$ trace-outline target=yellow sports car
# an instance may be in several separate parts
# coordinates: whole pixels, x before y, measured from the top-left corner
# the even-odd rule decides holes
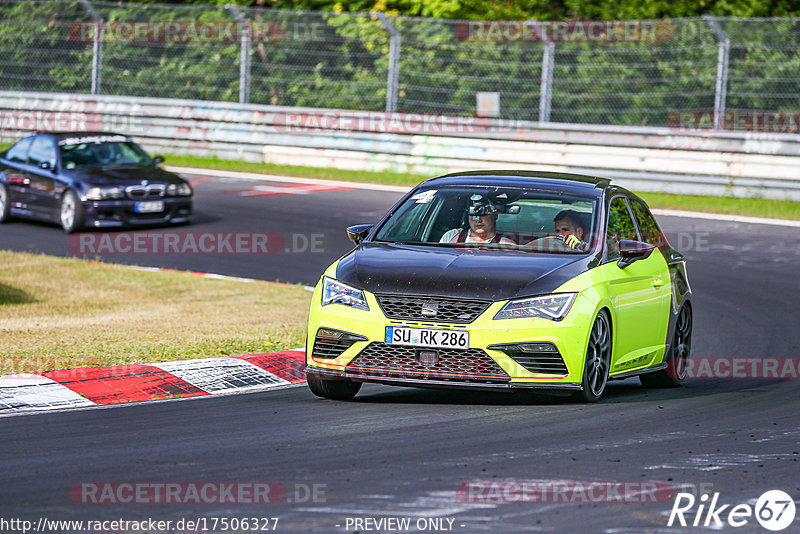
[[[609,380],[638,375],[645,386],[678,386],[684,378],[692,334],[691,294],[683,256],[672,248],[643,200],[606,179],[558,173],[507,171],[457,173],[430,179],[410,191],[375,225],[356,225],[347,230],[357,247],[327,268],[315,289],[309,316],[306,371],[309,388],[317,396],[343,400],[355,397],[363,382],[422,387],[521,388],[571,392],[588,403],[600,399]]]

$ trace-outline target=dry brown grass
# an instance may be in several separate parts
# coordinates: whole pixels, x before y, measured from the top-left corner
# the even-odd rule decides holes
[[[72,259],[0,251],[0,374],[40,371],[79,367],[153,362],[282,350],[302,346],[311,293],[301,287],[264,282],[247,283],[203,278],[184,273],[144,272],[122,266]]]

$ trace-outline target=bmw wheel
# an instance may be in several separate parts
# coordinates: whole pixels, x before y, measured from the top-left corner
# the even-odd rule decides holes
[[[4,183],[0,182],[0,223],[7,221],[9,217],[10,207],[10,202],[9,198],[8,191]]]
[[[334,380],[318,378],[312,375],[307,375],[307,383],[312,393],[319,397],[337,400],[350,400],[354,398],[362,386],[362,382],[354,382],[347,380]]]
[[[686,376],[691,345],[692,329],[692,314],[690,305],[684,305],[680,311],[676,323],[666,368],[657,372],[640,375],[640,381],[646,387],[679,387],[682,383]]]
[[[596,402],[602,396],[608,381],[612,350],[612,333],[608,313],[604,310],[600,310],[591,329],[582,381],[582,391],[577,394],[578,399],[587,402]]]
[[[69,234],[81,228],[83,224],[83,214],[80,200],[74,191],[68,190],[62,197],[60,215],[60,219],[63,230]]]

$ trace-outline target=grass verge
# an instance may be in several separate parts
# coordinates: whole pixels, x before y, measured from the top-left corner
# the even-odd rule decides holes
[[[278,165],[263,163],[252,163],[219,159],[215,157],[206,158],[187,156],[170,155],[167,160],[170,165],[269,174],[289,176],[393,185],[414,186],[430,176],[389,172],[356,171],[298,166]],[[800,202],[753,198],[742,198],[707,196],[699,196],[640,192],[639,194],[653,208],[673,209],[772,218],[800,220]]]
[[[149,272],[134,270],[123,266],[73,259],[0,251],[0,374],[43,371],[57,369],[166,361],[276,351],[302,346],[311,294],[301,287],[267,282],[246,283],[197,277],[187,273]]]
[[[198,157],[178,155],[167,155],[167,165],[181,166],[256,173],[308,178],[334,180],[391,185],[414,186],[431,176],[405,173],[366,171],[344,170],[332,168],[323,168],[248,162],[219,159],[215,157]]]

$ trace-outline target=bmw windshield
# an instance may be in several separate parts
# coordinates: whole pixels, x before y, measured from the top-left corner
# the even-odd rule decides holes
[[[59,148],[62,164],[66,170],[90,166],[110,167],[117,166],[145,166],[154,164],[153,160],[136,144],[124,136],[85,136],[81,137],[67,138],[59,140]]]
[[[479,250],[496,249],[556,253],[585,253],[592,247],[595,234],[597,198],[571,195],[556,191],[531,190],[511,187],[431,187],[419,190],[402,204],[377,232],[374,241],[445,247],[467,247]]]

